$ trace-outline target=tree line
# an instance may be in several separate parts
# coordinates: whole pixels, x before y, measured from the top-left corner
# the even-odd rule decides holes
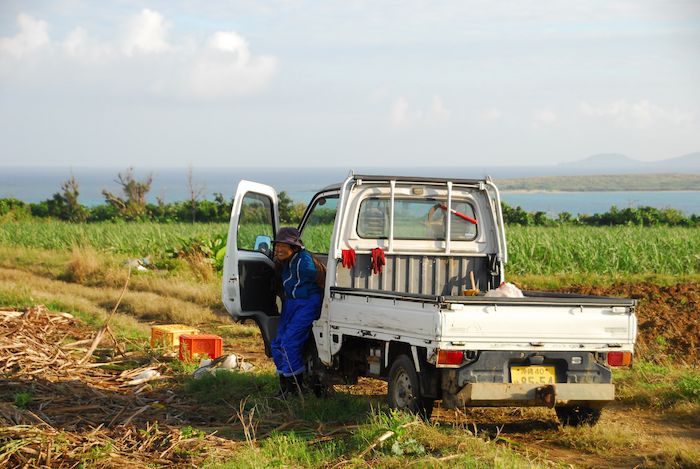
[[[191,167],[187,174],[188,201],[167,203],[157,196],[155,204],[147,202],[146,197],[151,188],[153,178],[151,174],[141,180],[137,180],[131,167],[120,173],[115,181],[121,188],[121,194],[116,194],[106,190],[101,191],[106,203],[89,207],[79,203],[79,184],[72,175],[61,184],[59,192],[54,193],[51,198],[37,203],[28,203],[12,198],[0,199],[0,217],[21,218],[25,217],[48,218],[76,222],[125,221],[188,222],[229,222],[233,200],[225,198],[222,193],[213,193],[213,200],[203,199],[203,188],[194,184]],[[502,202],[503,217],[505,224],[531,226],[553,226],[559,224],[598,226],[628,225],[649,226],[662,225],[696,227],[700,226],[700,215],[685,216],[681,211],[670,208],[659,209],[647,206],[620,209],[613,205],[607,212],[590,215],[580,214],[575,216],[568,212],[559,213],[556,218],[550,218],[544,211],[528,212],[519,206],[514,207]],[[297,224],[303,216],[306,204],[296,203],[284,192],[279,193],[279,209],[281,222],[285,224]]]
[[[550,218],[544,211],[528,212],[519,206],[512,207],[502,202],[502,208],[504,223],[513,225],[530,226],[553,226],[559,224],[590,226],[616,226],[621,225],[654,226],[662,225],[669,226],[675,226],[696,227],[700,226],[700,215],[696,214],[685,216],[681,211],[671,208],[660,209],[648,206],[620,209],[614,205],[606,212],[589,215],[583,214],[573,215],[569,212],[560,212],[556,218]]]
[[[90,206],[85,206],[79,202],[79,185],[73,174],[61,184],[60,191],[53,194],[51,198],[37,203],[28,203],[12,198],[0,198],[0,217],[11,215],[15,218],[33,217],[57,219],[72,222],[132,221],[179,222],[229,222],[234,199],[228,199],[221,193],[213,193],[213,201],[203,198],[204,189],[193,181],[191,167],[188,171],[187,178],[188,200],[168,203],[156,196],[156,203],[146,202],[154,177],[149,175],[140,180],[135,177],[133,168],[129,168],[125,171],[119,173],[115,181],[120,187],[120,193],[113,193],[105,189],[102,193],[106,203]],[[305,203],[295,203],[284,191],[278,195],[279,201],[280,218],[283,223],[298,223],[304,213]]]

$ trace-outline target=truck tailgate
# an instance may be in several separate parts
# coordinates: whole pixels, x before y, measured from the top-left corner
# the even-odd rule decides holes
[[[636,336],[635,301],[626,299],[587,297],[576,298],[539,296],[522,298],[451,297],[441,308],[438,335],[443,345],[453,345],[460,348],[466,346],[481,350],[526,349],[550,350],[574,349],[619,350],[632,351]]]

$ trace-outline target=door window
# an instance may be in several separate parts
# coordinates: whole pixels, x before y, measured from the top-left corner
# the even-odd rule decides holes
[[[247,250],[257,250],[262,251],[265,246],[255,246],[260,243],[261,237],[265,237],[274,238],[273,204],[271,199],[267,196],[252,192],[247,192],[243,198],[241,208],[237,233],[237,243],[238,249]]]
[[[338,195],[332,195],[334,196],[322,197],[316,200],[302,229],[302,239],[306,247],[310,252],[328,254],[330,250],[330,242],[337,212],[338,200]]]

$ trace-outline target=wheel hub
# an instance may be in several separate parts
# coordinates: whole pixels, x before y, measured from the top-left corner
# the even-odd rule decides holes
[[[394,399],[398,407],[404,409],[410,409],[414,401],[414,396],[410,378],[405,370],[401,370],[396,377],[396,385],[394,395]]]

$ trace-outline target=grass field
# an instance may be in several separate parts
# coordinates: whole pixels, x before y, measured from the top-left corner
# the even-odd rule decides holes
[[[654,227],[577,227],[573,226],[551,227],[528,227],[517,226],[507,228],[509,259],[508,269],[511,273],[544,275],[574,273],[615,274],[633,274],[650,273],[679,275],[700,273],[700,230],[692,228]]]
[[[554,467],[586,466],[696,467],[700,462],[696,436],[700,404],[700,377],[695,366],[644,361],[641,357],[632,370],[616,372],[620,408],[605,410],[603,421],[595,427],[560,429],[550,409],[475,409],[459,415],[437,409],[438,418],[425,423],[410,415],[388,412],[385,405],[386,391],[365,383],[343,387],[330,399],[305,398],[284,403],[270,398],[276,384],[273,365],[263,356],[261,336],[254,325],[233,324],[221,305],[219,276],[202,277],[182,259],[176,259],[169,270],[132,271],[127,291],[110,326],[138,365],[150,364],[155,352],[147,344],[149,324],[175,322],[196,325],[204,332],[222,335],[226,349],[246,356],[258,368],[251,374],[225,374],[200,381],[191,380],[192,366],[178,368],[180,362],[172,362],[172,373],[143,394],[166,392],[176,396],[173,407],[197,404],[196,417],[209,416],[208,424],[191,422],[179,429],[183,441],[193,444],[214,433],[239,446],[222,458],[199,458],[195,449],[181,448],[181,462],[206,467]],[[50,310],[70,312],[83,320],[88,327],[99,328],[112,309],[126,280],[125,257],[164,256],[166,249],[194,236],[211,237],[226,231],[227,225],[156,224],[148,223],[74,225],[56,222],[0,223],[0,306],[29,307],[43,302]],[[527,278],[529,282],[555,288],[569,282],[621,276],[626,279],[664,272],[668,281],[699,273],[700,230],[678,228],[510,227],[508,233],[510,255],[509,278]],[[17,412],[42,410],[41,402],[30,380],[0,396],[0,405]],[[114,449],[85,453],[84,467],[109,465]],[[0,461],[18,443],[29,445],[29,438],[9,440],[0,432]],[[312,250],[326,239],[328,226],[304,239]],[[59,433],[56,442],[94,434],[93,429]],[[149,441],[148,428],[139,423],[137,434]],[[160,455],[170,447],[170,441],[154,453]],[[95,422],[109,427],[109,419]]]
[[[649,274],[683,275],[700,273],[700,230],[692,228],[670,227],[578,227],[574,226],[542,227],[511,226],[507,228],[509,257],[508,272],[515,275],[590,274],[602,275]],[[157,259],[164,256],[167,248],[180,246],[183,239],[198,237],[209,238],[228,231],[227,224],[208,224],[110,223],[76,224],[53,221],[24,221],[0,224],[0,245],[61,250],[69,250],[77,246],[136,257],[152,256]],[[326,251],[331,230],[331,226],[320,226],[305,234],[304,239],[309,249],[317,252]],[[241,234],[252,245],[255,227],[248,227],[250,231]]]
[[[202,236],[208,238],[228,231],[228,224],[188,223],[154,223],[150,222],[116,223],[109,222],[76,224],[52,220],[33,220],[0,224],[0,245],[31,247],[46,249],[69,250],[75,247],[92,247],[98,250],[136,256],[157,255],[167,248],[178,244],[181,239]]]

